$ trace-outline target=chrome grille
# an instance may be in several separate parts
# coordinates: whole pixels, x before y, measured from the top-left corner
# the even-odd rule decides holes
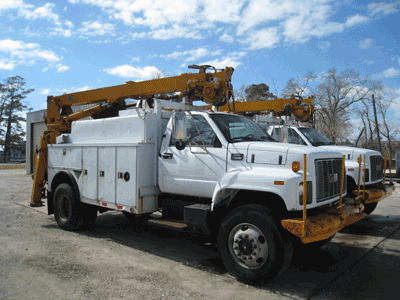
[[[383,159],[381,156],[372,156],[370,157],[371,181],[374,181],[382,179],[383,179],[384,160]]]
[[[343,159],[323,159],[315,161],[316,179],[317,201],[318,202],[324,201],[340,195],[340,187],[342,167]],[[346,180],[344,180],[344,187],[343,192],[346,188]]]

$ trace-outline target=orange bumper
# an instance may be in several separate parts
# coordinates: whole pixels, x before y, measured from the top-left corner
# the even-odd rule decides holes
[[[365,204],[376,203],[388,197],[392,194],[395,189],[395,187],[392,183],[392,185],[385,185],[385,186],[381,188],[367,189],[365,190],[365,194],[363,189],[360,189],[360,194],[361,198],[360,198]],[[358,196],[358,190],[353,190],[355,191],[352,191],[355,196]]]
[[[302,243],[309,243],[327,239],[342,229],[364,218],[366,215],[362,213],[364,207],[361,203],[360,205],[348,203],[343,204],[341,208],[331,208],[322,213],[315,216],[307,216],[305,225],[302,218],[285,219],[281,221],[283,227],[294,235],[300,238]],[[303,226],[305,226],[305,235],[303,235]]]

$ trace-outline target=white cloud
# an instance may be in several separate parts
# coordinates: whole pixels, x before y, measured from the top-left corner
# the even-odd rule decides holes
[[[330,46],[331,45],[329,41],[322,41],[316,45],[321,49],[328,49]]]
[[[132,60],[138,62],[140,61],[140,57],[132,57]]]
[[[360,41],[360,43],[359,48],[364,49],[370,48],[372,46],[373,42],[374,41],[370,38],[368,38],[362,41]]]
[[[41,94],[44,95],[49,95],[50,93],[50,89],[46,88],[47,89],[42,89]]]
[[[388,78],[400,75],[400,70],[398,69],[392,68],[388,68],[390,69],[385,70],[382,72],[374,76],[380,78],[378,77]]]
[[[398,60],[399,66],[400,64],[400,56]]]
[[[16,41],[8,39],[4,39],[6,40],[0,40],[0,51],[5,52],[12,52],[18,50],[31,49],[40,47],[39,46],[39,45],[35,43],[25,43],[22,41]]]
[[[0,70],[8,70],[12,71],[14,69],[15,65],[12,61],[8,61],[4,59],[0,59]]]
[[[346,27],[350,27],[364,23],[368,22],[371,19],[367,17],[359,14],[356,14],[356,15],[349,17],[348,18],[345,24],[346,24]]]
[[[200,63],[200,65],[211,65],[217,68],[222,69],[228,66],[236,68],[242,64],[243,63],[239,61],[245,56],[246,56],[246,52],[240,51],[242,52],[233,52],[229,53],[224,57],[220,59],[216,59],[209,61]]]
[[[89,21],[85,22],[82,22],[82,27],[77,32],[84,36],[86,35],[89,36],[102,36],[107,34],[114,35],[115,27],[114,25],[109,23],[105,23],[103,24],[97,21]]]
[[[257,31],[249,33],[247,38],[240,40],[241,43],[246,45],[248,49],[252,50],[256,50],[266,48],[273,48],[279,43],[279,39],[278,28],[266,28],[268,29],[264,29]]]
[[[383,15],[387,15],[393,13],[398,12],[398,9],[396,8],[400,3],[400,1],[395,1],[397,2],[389,3],[384,2],[376,3],[372,3],[368,5],[368,9],[369,9],[371,14],[374,15],[382,13]]]
[[[373,64],[375,61],[371,60],[364,60],[363,62],[369,65]]]
[[[61,65],[57,65],[56,68],[57,68],[57,72],[61,73],[66,71],[70,69],[70,67],[68,66]]]
[[[233,43],[234,42],[234,38],[232,36],[225,33],[223,35],[219,37],[219,41],[230,43]]]
[[[15,66],[20,65],[32,65],[38,60],[43,60],[51,64],[58,62],[62,60],[62,58],[52,51],[48,50],[42,49],[40,45],[36,43],[26,43],[22,41],[18,41],[7,39],[3,40],[0,40],[0,52],[2,52],[9,56],[8,58],[3,58],[0,65],[2,69],[12,70]]]
[[[24,3],[23,2],[22,0],[6,0],[4,1],[0,1],[0,11],[2,10],[6,11],[4,10],[14,9],[22,7]]]
[[[56,25],[61,25],[60,21],[59,20],[59,15],[52,12],[52,10],[55,6],[56,5],[51,3],[47,3],[43,6],[37,8],[33,10],[29,10],[34,6],[32,5],[24,5],[20,10],[19,14],[23,15],[26,19],[31,20],[35,20],[39,18],[43,18],[48,20],[52,22]]]
[[[77,92],[86,91],[90,89],[89,86],[83,86],[85,87],[76,88],[76,90]]]
[[[111,69],[109,68],[103,70],[109,74],[118,76],[126,78],[135,78],[144,80],[149,79],[151,79],[154,75],[155,74],[159,74],[157,73],[162,72],[157,68],[153,66],[147,66],[143,68],[136,68],[129,65],[122,65]]]
[[[183,38],[199,39],[203,38],[199,31],[195,29],[191,29],[188,27],[181,26],[177,24],[175,24],[170,28],[168,28],[156,29],[149,32],[148,35],[154,39],[162,40],[166,40],[176,38]]]
[[[126,25],[138,28],[142,32],[136,32],[120,38],[123,44],[133,39],[146,38],[161,40],[178,39],[202,39],[213,35],[219,37],[219,41],[231,43],[238,39],[243,43],[248,44],[249,49],[254,50],[277,47],[283,42],[288,45],[305,43],[313,37],[321,38],[334,33],[340,33],[347,29],[368,22],[371,18],[358,14],[339,17],[345,20],[336,18],[338,1],[330,0],[251,0],[247,1],[239,0],[206,0],[198,1],[176,0],[172,1],[156,0],[139,1],[117,0],[69,0],[73,4],[98,6],[112,20],[121,20]],[[372,11],[378,10],[385,11],[382,7],[382,3],[369,6]],[[222,32],[228,28],[235,29],[237,36],[233,36]],[[331,21],[335,17],[338,21]]]
[[[181,52],[174,51],[173,53],[165,55],[161,54],[160,57],[170,59],[177,59],[183,56],[189,56],[183,61],[187,62],[191,61],[195,61],[200,58],[209,55],[218,55],[218,52],[210,53],[206,48],[202,47],[194,50],[189,50]]]
[[[66,37],[70,37],[73,33],[70,29],[56,28],[55,27],[51,33],[50,31],[50,35],[58,35]]]

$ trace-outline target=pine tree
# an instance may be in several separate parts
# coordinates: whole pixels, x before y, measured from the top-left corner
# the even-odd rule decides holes
[[[5,161],[9,162],[12,148],[21,150],[23,147],[25,133],[21,125],[21,121],[26,121],[26,119],[18,114],[28,109],[28,107],[25,101],[26,95],[34,91],[34,89],[25,90],[24,86],[26,83],[23,77],[18,76],[14,76],[6,79],[0,86],[1,101],[0,104],[0,121],[4,121],[0,124],[6,128],[4,136],[4,129],[3,132],[4,138],[1,139],[4,146],[4,151]]]

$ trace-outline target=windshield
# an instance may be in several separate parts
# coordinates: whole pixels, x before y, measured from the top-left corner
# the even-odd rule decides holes
[[[313,146],[333,145],[333,143],[327,138],[322,134],[320,132],[313,128],[298,128],[301,133],[308,139]]]
[[[271,141],[273,140],[268,134],[264,132],[262,128],[249,118],[241,116],[236,115],[222,114],[210,114],[210,116],[217,125],[221,131],[224,135],[228,142],[232,143],[244,141]]]

